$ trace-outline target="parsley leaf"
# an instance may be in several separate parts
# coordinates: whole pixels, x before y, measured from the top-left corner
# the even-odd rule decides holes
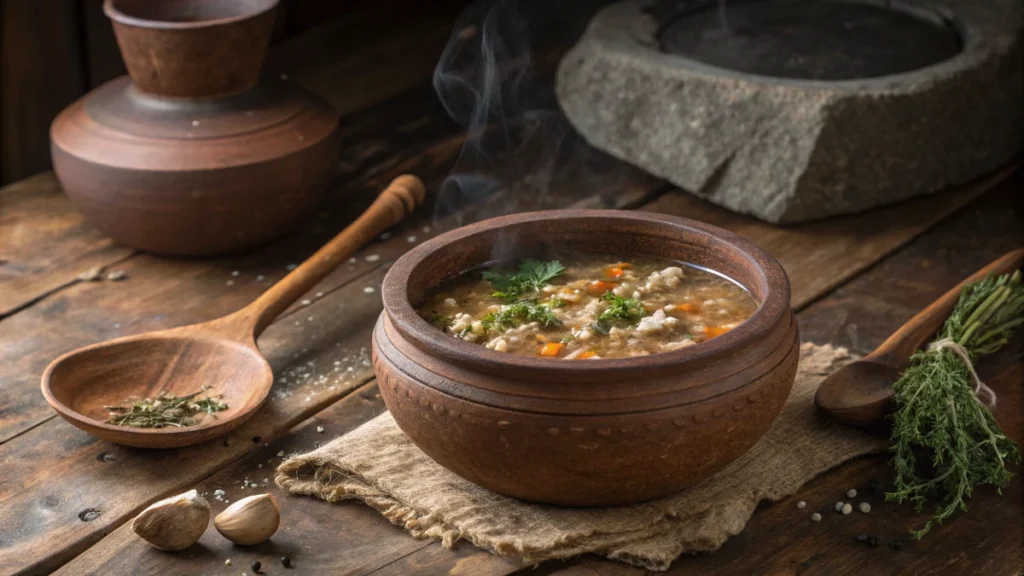
[[[536,301],[525,300],[504,306],[497,312],[486,315],[482,320],[483,325],[488,329],[503,331],[531,322],[535,321],[544,327],[560,326],[561,322],[553,315],[550,308],[546,305],[537,304]]]
[[[644,315],[644,309],[638,300],[619,297],[610,291],[608,291],[602,296],[602,300],[609,302],[610,304],[592,325],[594,330],[602,334],[607,334],[612,327],[634,327]]]
[[[507,273],[495,271],[487,271],[483,272],[483,278],[490,283],[495,290],[492,296],[511,302],[517,301],[524,295],[538,292],[547,283],[564,272],[564,268],[559,261],[543,262],[531,259],[524,259],[519,265],[516,273]]]

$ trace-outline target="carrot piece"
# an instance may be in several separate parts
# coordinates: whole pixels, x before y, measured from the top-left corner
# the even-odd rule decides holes
[[[627,262],[620,262],[616,263],[611,265],[611,266],[625,269],[626,268],[630,268],[631,264]]]
[[[611,278],[618,278],[622,276],[624,272],[622,267],[616,266],[612,266],[605,269],[605,275]]]
[[[705,332],[708,338],[713,338],[721,335],[731,330],[732,329],[728,327],[718,326],[708,327]]]
[[[594,356],[597,356],[595,352],[591,350],[586,350],[578,355],[575,359],[588,359]]]
[[[564,346],[563,344],[556,342],[549,342],[542,347],[539,352],[542,356],[554,357],[558,356]]]
[[[611,290],[617,286],[618,284],[596,280],[589,283],[586,288],[587,292],[593,295],[602,295],[608,291]]]
[[[690,313],[698,313],[702,310],[699,304],[689,303],[684,303],[677,305],[677,309]]]

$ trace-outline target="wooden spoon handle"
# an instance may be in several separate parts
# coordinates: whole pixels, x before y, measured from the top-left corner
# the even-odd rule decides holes
[[[251,327],[253,337],[258,336],[275,318],[332,271],[340,263],[386,229],[396,224],[415,210],[425,197],[425,187],[420,179],[411,175],[403,175],[394,179],[363,214],[294,270],[265,292],[256,300],[235,314],[235,320],[247,328]]]
[[[954,308],[964,286],[980,281],[990,275],[999,275],[1011,272],[1024,266],[1024,247],[1010,252],[997,259],[975,273],[950,290],[912,318],[875,350],[865,358],[901,369],[907,362],[910,356],[936,334]]]

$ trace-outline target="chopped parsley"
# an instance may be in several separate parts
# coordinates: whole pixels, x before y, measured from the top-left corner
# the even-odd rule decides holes
[[[514,303],[526,296],[539,292],[543,286],[556,277],[562,274],[565,269],[559,261],[553,261],[543,262],[531,259],[524,259],[520,263],[516,272],[484,271],[483,278],[491,284],[495,291],[492,296]]]
[[[566,304],[565,300],[557,297],[553,297],[549,299],[548,304],[552,309],[558,308],[563,308]]]
[[[614,327],[635,327],[643,316],[644,309],[638,300],[630,298],[623,298],[616,295],[612,291],[608,291],[602,296],[602,300],[610,303],[608,308],[606,308],[592,325],[593,329],[599,333],[606,334]]]
[[[481,320],[485,328],[503,331],[531,322],[537,321],[543,327],[561,326],[561,322],[553,315],[549,306],[540,304],[533,300],[523,300],[502,307],[498,312],[488,314]]]

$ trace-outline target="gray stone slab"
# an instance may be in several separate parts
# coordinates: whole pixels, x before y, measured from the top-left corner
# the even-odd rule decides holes
[[[965,44],[958,56],[915,71],[868,79],[835,81],[778,79],[735,72],[660,51],[656,39],[659,23],[645,10],[651,0],[627,0],[609,6],[595,16],[584,35],[559,65],[556,93],[569,121],[592,145],[726,208],[778,223],[791,223],[869,209],[964,183],[1011,161],[1024,144],[1024,87],[1021,45],[1022,7],[1020,0],[923,0],[917,4],[937,11],[955,22]]]

